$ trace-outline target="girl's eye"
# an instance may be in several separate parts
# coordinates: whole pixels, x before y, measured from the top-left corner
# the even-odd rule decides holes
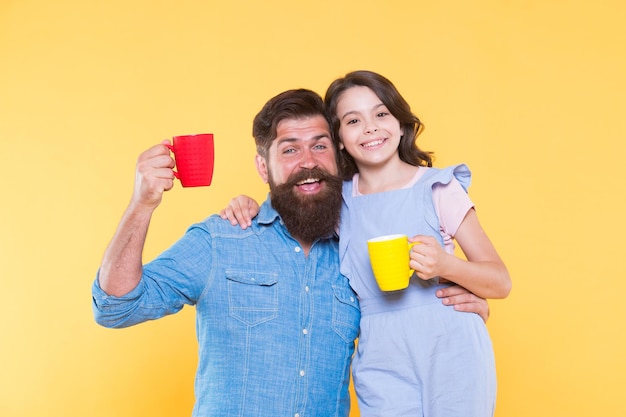
[[[348,124],[348,125],[357,123],[357,119],[351,119],[347,121],[346,124]]]

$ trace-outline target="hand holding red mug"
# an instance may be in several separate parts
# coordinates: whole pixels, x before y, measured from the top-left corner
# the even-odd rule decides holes
[[[160,204],[162,197],[164,191],[169,191],[173,186],[173,182],[174,178],[172,173],[175,163],[167,147],[171,143],[167,140],[160,144],[153,146],[142,153],[137,159],[133,200],[135,204],[148,208],[154,208]]]

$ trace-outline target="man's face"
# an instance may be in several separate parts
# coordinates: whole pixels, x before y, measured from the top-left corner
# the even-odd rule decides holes
[[[328,124],[322,115],[307,118],[282,120],[277,127],[277,135],[269,150],[267,159],[257,155],[256,161],[259,172],[265,181],[270,185],[272,206],[278,211],[292,235],[307,242],[311,242],[334,232],[338,224],[341,202],[341,189],[342,183],[339,177],[334,147],[332,143]]]
[[[277,136],[272,143],[268,153],[267,160],[257,155],[257,168],[264,181],[279,185],[286,183],[288,178],[302,170],[317,167],[333,175],[338,174],[335,151],[331,138],[330,130],[326,119],[320,115],[306,118],[281,120],[277,127]],[[314,181],[310,181],[298,185],[293,191],[303,195],[318,194],[325,184]]]

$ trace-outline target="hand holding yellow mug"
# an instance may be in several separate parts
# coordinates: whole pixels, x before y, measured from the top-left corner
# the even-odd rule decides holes
[[[393,234],[369,239],[367,242],[370,259],[373,272],[379,286],[382,291],[394,291],[408,288],[409,280],[414,271],[409,266],[409,254],[411,247],[420,242],[409,243],[407,235],[399,234]]]

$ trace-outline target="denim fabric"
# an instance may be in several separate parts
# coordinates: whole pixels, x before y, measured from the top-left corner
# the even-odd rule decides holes
[[[199,361],[195,384],[196,400],[193,417],[225,416],[266,417],[290,416],[311,417],[349,416],[349,367],[360,318],[358,302],[346,279],[339,272],[338,244],[336,236],[316,241],[307,258],[298,243],[288,234],[278,215],[266,200],[251,227],[244,231],[213,215],[200,224],[192,225],[181,239],[144,268],[142,280],[132,292],[122,297],[107,296],[99,287],[97,278],[92,288],[95,320],[106,327],[125,327],[177,312],[187,304],[196,306]]]

